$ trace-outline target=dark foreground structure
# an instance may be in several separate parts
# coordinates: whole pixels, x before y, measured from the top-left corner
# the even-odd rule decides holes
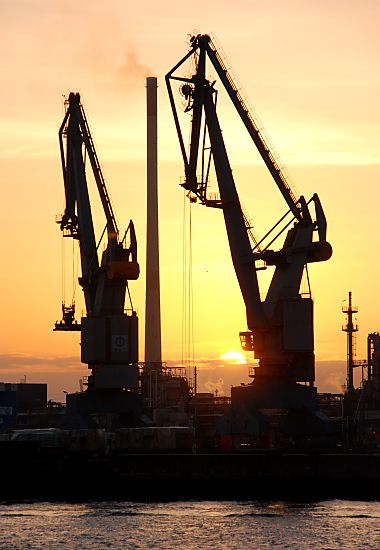
[[[88,500],[111,499],[134,500],[164,500],[190,498],[241,498],[245,499],[272,498],[313,500],[323,498],[380,499],[380,453],[320,453],[255,452],[251,453],[145,453],[111,454],[105,457],[82,453],[56,454],[33,444],[12,445],[3,442],[1,446],[0,465],[3,476],[0,491],[0,500],[40,499],[65,500]]]

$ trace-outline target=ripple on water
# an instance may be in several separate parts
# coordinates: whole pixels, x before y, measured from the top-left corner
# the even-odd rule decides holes
[[[280,548],[326,550],[363,548],[379,550],[380,546],[380,503],[331,500],[313,503],[301,503],[246,501],[183,501],[159,503],[135,502],[102,502],[74,503],[27,502],[15,504],[0,503],[0,548],[25,550],[65,548],[82,549],[167,549],[179,547],[183,549],[229,549],[254,548],[265,549]]]

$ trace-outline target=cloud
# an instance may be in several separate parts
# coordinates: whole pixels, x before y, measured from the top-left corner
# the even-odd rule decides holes
[[[195,364],[197,368],[197,392],[210,392],[215,393],[216,388],[218,391],[218,395],[230,395],[230,386],[236,386],[242,383],[248,384],[253,380],[249,376],[249,367],[255,364],[233,364],[223,361],[219,358],[214,358],[202,357],[196,359]],[[346,362],[342,360],[316,361],[316,385],[319,392],[324,393],[339,393],[343,391],[343,387],[345,383],[346,369]],[[171,360],[167,362],[168,366],[179,366],[180,361]],[[192,368],[190,368],[190,376],[192,376]],[[360,380],[355,380],[357,386]],[[355,373],[357,377],[360,373]]]
[[[213,393],[217,392],[219,396],[230,395],[230,390],[231,386],[239,385],[242,383],[248,383],[252,380],[249,377],[249,365],[236,363],[232,364],[228,360],[224,361],[219,358],[214,358],[202,357],[196,359],[195,364],[197,371],[197,392],[209,392]],[[166,362],[168,366],[178,366],[180,361],[171,360]],[[190,377],[193,378],[193,369],[190,367]]]
[[[64,402],[65,398],[65,392],[71,393],[79,391],[80,387],[80,380],[89,373],[85,365],[81,364],[78,356],[55,356],[45,357],[22,354],[0,354],[0,382],[19,383],[17,382],[40,383],[47,384],[48,394],[48,399]]]
[[[78,379],[89,373],[86,366],[81,363],[78,356],[51,356],[47,357],[22,354],[0,354],[0,381],[14,381],[25,375],[31,381],[45,382],[49,384],[49,393],[59,394],[64,389],[72,391],[78,391]],[[249,365],[239,364],[231,364],[218,358],[201,357],[196,360],[197,374],[197,392],[209,392],[229,396],[231,386],[236,386],[242,383],[249,384],[252,380],[249,376]],[[346,374],[346,362],[342,360],[326,361],[316,361],[316,385],[320,393],[338,393],[342,392]],[[170,367],[181,367],[181,361],[170,360],[165,363]],[[194,374],[192,368],[187,368],[187,374],[192,380]],[[356,379],[354,384],[359,385],[360,380]],[[355,372],[356,378],[361,374]]]
[[[145,80],[145,78],[152,75],[152,70],[146,65],[140,62],[137,57],[137,53],[130,44],[126,49],[124,55],[124,59],[120,67],[118,72],[119,80],[122,85],[126,87],[132,85],[139,84]]]
[[[328,393],[338,393],[342,392],[346,376],[346,361],[342,360],[325,360],[325,361],[316,361],[316,385],[319,392]]]
[[[213,381],[207,380],[209,381],[203,382],[202,386],[206,392],[212,393],[218,396],[225,396],[226,394],[224,384],[224,379],[220,377],[217,380]]]
[[[96,82],[102,89],[115,90],[120,92],[127,93],[136,88],[141,91],[146,77],[152,74],[151,68],[139,59],[138,46],[128,38],[120,21],[111,14],[102,14],[102,22],[97,18],[92,18],[88,23],[84,32],[81,27],[81,39],[72,45],[71,56],[77,55],[75,67],[79,72],[80,81],[84,72],[92,84]],[[108,32],[103,32],[106,26]]]
[[[75,371],[79,371],[83,366],[79,361],[78,356],[68,356],[64,357],[60,356],[52,357],[42,357],[23,354],[0,354],[0,374],[8,374],[24,372],[54,373],[67,373],[68,370]]]

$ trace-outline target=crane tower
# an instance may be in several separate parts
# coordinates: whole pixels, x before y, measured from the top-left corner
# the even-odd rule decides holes
[[[182,184],[190,200],[206,206],[220,209],[223,214],[231,257],[246,309],[247,329],[239,334],[243,348],[254,353],[260,364],[254,371],[252,384],[231,389],[232,410],[239,416],[238,409],[257,413],[261,410],[308,410],[313,414],[317,407],[317,392],[314,386],[315,376],[313,306],[310,290],[305,295],[300,288],[308,263],[326,261],[331,257],[332,249],[326,238],[327,222],[317,193],[308,200],[296,193],[285,170],[279,162],[261,126],[252,112],[215,42],[209,35],[195,35],[190,40],[189,52],[166,74],[166,82],[184,165],[184,180]],[[287,212],[261,240],[252,239],[251,228],[241,206],[218,115],[219,108],[217,78],[221,84],[272,177],[286,204]],[[265,297],[261,293],[258,276],[259,271],[269,267],[275,269]],[[209,192],[210,168],[213,162],[219,193],[217,197]],[[191,115],[190,130],[183,131],[183,117],[178,106]],[[184,138],[190,131],[190,144],[188,152]],[[279,237],[284,236],[283,244],[275,250]],[[179,95],[175,96],[173,85],[179,86]],[[216,71],[216,78],[208,76],[211,70]]]
[[[141,399],[138,393],[138,315],[131,305],[130,311],[125,309],[125,299],[129,281],[138,279],[139,267],[137,260],[137,242],[132,219],[125,233],[121,239],[114,213],[79,94],[70,92],[66,105],[66,112],[59,131],[59,138],[66,204],[64,213],[59,222],[64,237],[71,238],[79,243],[81,270],[79,281],[84,293],[86,312],[79,325],[74,319],[75,306],[62,304],[63,320],[55,325],[55,330],[67,331],[80,329],[81,335],[81,360],[91,370],[86,391],[66,396],[68,411],[83,416],[110,413],[126,414],[137,413],[141,410]],[[86,158],[88,158],[99,196],[105,220],[100,241],[96,242],[95,232],[86,173]],[[98,252],[103,236],[106,241],[103,252]]]

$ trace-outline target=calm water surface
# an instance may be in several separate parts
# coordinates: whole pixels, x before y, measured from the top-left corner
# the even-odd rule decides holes
[[[169,549],[173,548],[190,549],[269,549],[273,548],[306,549],[338,549],[347,548],[380,549],[380,502],[360,502],[333,500],[311,503],[244,501],[182,501],[165,503],[97,502],[76,504],[68,503],[26,502],[14,504],[0,503],[0,548],[11,549],[54,549],[58,548],[81,549]]]

